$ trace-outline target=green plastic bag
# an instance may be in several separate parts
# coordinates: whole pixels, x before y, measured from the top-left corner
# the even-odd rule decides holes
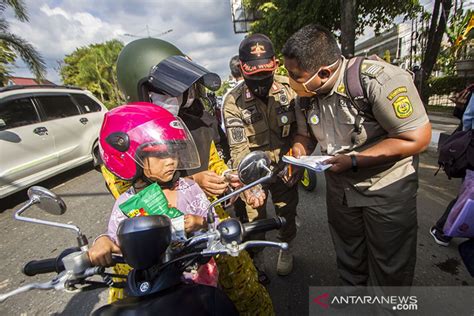
[[[168,202],[159,184],[153,183],[123,203],[119,205],[120,210],[128,217],[155,215],[165,215],[172,219],[184,215],[178,209],[168,206]]]

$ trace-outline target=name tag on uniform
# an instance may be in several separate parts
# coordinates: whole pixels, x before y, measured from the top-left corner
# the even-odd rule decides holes
[[[287,137],[290,133],[291,124],[287,124],[289,125],[284,125],[282,128],[282,138]]]

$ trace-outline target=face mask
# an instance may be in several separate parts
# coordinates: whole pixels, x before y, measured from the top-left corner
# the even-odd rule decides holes
[[[186,103],[183,106],[183,108],[187,108],[191,106],[195,99],[195,91],[193,87],[191,87],[188,92],[188,95]]]
[[[289,80],[289,84],[291,88],[295,91],[298,96],[303,97],[312,97],[316,95],[316,93],[311,91],[307,92],[305,88],[302,83],[297,82],[290,77]]]
[[[273,74],[269,76],[264,78],[255,79],[246,77],[244,79],[247,86],[254,95],[258,97],[263,97],[263,98],[267,97],[272,86],[274,78]]]
[[[308,85],[316,78],[321,70],[321,66],[314,75],[306,81],[307,82],[301,83],[297,82],[290,77],[289,81],[290,85],[290,86],[299,96],[304,97],[311,97],[317,95],[319,91],[324,91],[329,84],[329,81],[330,83],[332,77],[336,74],[336,71],[333,71],[331,75],[325,83],[321,86],[314,90],[310,90],[308,89]],[[327,67],[327,68],[331,68],[335,66],[339,61],[340,60],[336,60],[335,62],[328,66]]]
[[[150,98],[153,104],[155,104],[165,109],[175,116],[177,116],[181,105],[182,103],[182,96],[174,97],[172,97],[168,95],[164,95],[152,92],[150,92]]]

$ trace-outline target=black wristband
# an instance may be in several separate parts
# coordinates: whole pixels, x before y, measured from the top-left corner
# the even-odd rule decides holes
[[[357,160],[355,155],[352,154],[348,156],[352,157],[351,158],[352,166],[352,170],[353,172],[357,172],[358,171],[358,167]]]

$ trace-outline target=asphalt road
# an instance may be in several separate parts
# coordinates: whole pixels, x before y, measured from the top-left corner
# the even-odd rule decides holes
[[[324,286],[337,285],[337,275],[334,249],[329,235],[325,205],[325,188],[323,175],[318,175],[318,186],[314,192],[300,191],[300,203],[298,209],[300,226],[295,245],[295,268],[293,273],[286,277],[278,277],[275,273],[277,250],[265,249],[267,269],[271,279],[268,289],[272,297],[277,315],[306,315],[308,311],[308,286]],[[456,196],[460,180],[448,180],[441,172],[437,177],[433,175],[437,168],[435,153],[429,152],[422,155],[420,166],[420,184],[418,204],[418,220],[419,228],[415,285],[426,286],[450,286],[473,285],[473,281],[462,264],[456,246],[463,240],[454,240],[449,248],[437,246],[428,232],[429,228],[443,212],[450,200]],[[13,221],[14,210],[26,200],[26,193],[23,191],[0,202],[0,231],[3,238],[0,244],[0,294],[30,282],[44,281],[53,275],[44,275],[33,277],[25,277],[20,270],[23,264],[30,260],[54,257],[64,248],[74,246],[75,242],[74,234],[69,231],[21,222]],[[68,206],[68,211],[60,217],[49,215],[33,206],[27,213],[33,216],[79,225],[91,240],[105,229],[113,200],[105,188],[100,173],[85,166],[41,184],[62,196]],[[88,292],[75,294],[51,291],[31,291],[12,298],[0,305],[0,315],[86,315],[106,302],[107,290]],[[273,239],[275,234],[271,233],[268,238]]]

